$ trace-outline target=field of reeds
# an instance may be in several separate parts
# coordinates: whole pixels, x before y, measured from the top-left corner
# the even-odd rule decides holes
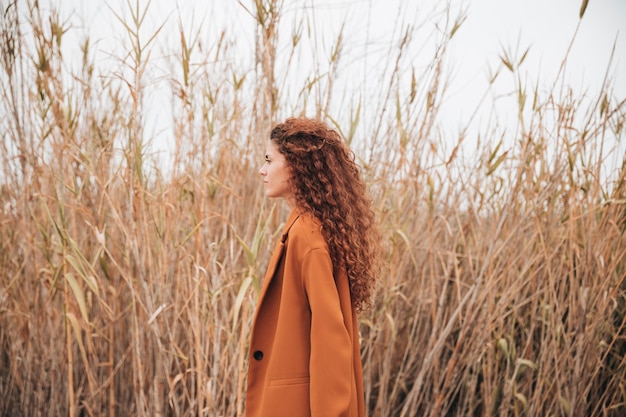
[[[129,1],[108,9],[123,41],[103,59],[96,38],[74,36],[79,65],[72,65],[65,49],[73,28],[66,12],[34,0],[1,0],[0,50],[0,416],[243,416],[248,331],[264,270],[287,207],[265,198],[257,176],[270,126],[288,115],[303,114],[326,119],[350,141],[371,190],[384,238],[383,269],[373,307],[360,317],[366,402],[369,417],[448,416],[620,416],[626,414],[626,165],[623,150],[626,98],[614,96],[610,75],[598,92],[575,91],[562,74],[546,83],[528,85],[523,74],[525,53],[503,53],[496,77],[509,77],[518,112],[514,126],[498,124],[497,108],[479,131],[461,128],[453,136],[441,126],[441,110],[447,91],[448,48],[463,31],[463,10],[441,9],[424,20],[438,23],[427,39],[415,33],[425,25],[402,28],[386,53],[389,59],[378,83],[369,85],[369,95],[338,89],[351,39],[342,33],[306,68],[297,65],[316,32],[304,20],[286,35],[279,26],[294,13],[282,0],[251,0],[238,3],[248,11],[255,41],[247,61],[238,57],[237,34],[227,28],[211,38],[200,38],[195,27],[181,23],[169,51],[157,48],[161,31],[144,32],[151,3]],[[426,66],[411,68],[408,47],[415,42],[427,42],[431,56]],[[167,131],[154,132],[155,97],[170,108]],[[167,139],[168,152],[154,152],[156,136]],[[300,85],[292,72],[309,70]],[[297,91],[297,100],[288,101],[287,91]]]

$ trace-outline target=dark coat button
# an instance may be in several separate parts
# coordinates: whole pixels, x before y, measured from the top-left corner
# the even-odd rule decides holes
[[[263,356],[263,352],[258,350],[253,353],[254,360],[255,358],[258,361],[262,360]]]

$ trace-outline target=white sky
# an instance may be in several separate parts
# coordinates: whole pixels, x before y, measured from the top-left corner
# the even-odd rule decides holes
[[[465,81],[458,84],[470,87],[484,77],[485,62],[494,67],[503,48],[512,49],[519,45],[520,54],[530,46],[530,51],[524,66],[533,78],[547,84],[554,80],[579,22],[579,11],[582,2],[577,0],[529,0],[523,1],[499,0],[472,0],[465,29],[466,37],[460,36],[458,40],[458,57]],[[614,41],[616,45],[612,75],[616,96],[622,99],[626,97],[626,0],[590,0],[572,48],[566,69],[573,87],[593,91],[599,90],[608,65]],[[473,95],[461,88],[459,95]]]
[[[499,57],[503,50],[518,51],[519,55],[530,46],[530,50],[523,66],[524,81],[532,85],[538,83],[546,88],[552,84],[579,21],[578,15],[582,0],[449,0],[452,10],[467,9],[467,19],[453,40],[450,60],[454,76],[445,104],[445,117],[453,128],[462,127],[487,88],[488,67],[493,71],[502,67]],[[439,21],[428,13],[434,3],[440,8],[447,2],[431,0],[284,0],[284,12],[281,27],[287,43],[295,22],[304,15],[319,34],[314,48],[323,56],[327,56],[342,24],[345,23],[344,65],[354,65],[355,71],[362,71],[358,77],[348,76],[337,80],[336,88],[349,94],[353,87],[380,91],[375,74],[388,62],[389,44],[399,36],[398,30],[406,23],[425,24],[424,29],[415,33],[425,38],[414,40],[419,50],[412,51],[417,67],[421,59],[430,60],[428,35]],[[614,96],[619,100],[626,98],[626,0],[590,0],[565,69],[571,86],[592,95],[599,90],[608,64],[613,44],[617,41],[611,74],[614,84]],[[242,60],[234,64],[250,65],[254,49],[254,21],[242,5],[252,10],[254,0],[152,0],[144,31],[146,38],[161,24],[166,24],[158,38],[160,52],[170,50],[178,44],[178,15],[189,34],[202,28],[205,44],[214,43],[222,29],[238,34],[233,60]],[[99,50],[97,61],[105,63],[118,53],[126,39],[123,28],[114,16],[113,10],[128,19],[128,3],[134,4],[136,0],[50,0],[70,21],[73,30],[66,36],[80,40],[87,32]],[[505,96],[513,90],[514,79],[503,70],[495,85],[497,93]],[[157,137],[167,131],[167,127],[157,127],[171,119],[155,112],[153,118]],[[306,49],[298,57],[300,66],[290,73],[295,77],[310,64]],[[296,106],[296,91],[284,94],[287,108]],[[278,66],[287,59],[279,55]],[[151,59],[158,59],[154,52]],[[138,0],[145,5],[148,1]]]

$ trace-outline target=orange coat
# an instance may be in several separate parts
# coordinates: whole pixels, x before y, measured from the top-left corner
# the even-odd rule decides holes
[[[296,214],[295,210],[289,218],[273,254],[264,280],[251,332],[246,409],[246,417],[363,417],[364,411],[362,373],[356,313],[351,303],[348,280],[344,270],[334,271],[327,244],[321,233],[319,222],[309,216]]]

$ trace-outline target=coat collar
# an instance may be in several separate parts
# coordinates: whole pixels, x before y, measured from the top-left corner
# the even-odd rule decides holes
[[[293,210],[291,213],[284,226],[283,229],[281,237],[281,242],[283,243],[285,242],[288,235],[288,233],[290,229],[298,218],[300,217],[300,213],[296,210]]]
[[[286,240],[290,229],[300,216],[300,214],[295,210],[293,210],[290,215],[283,228],[280,240],[276,244],[265,275],[260,295],[259,300],[263,299],[271,281],[275,273],[276,269],[283,254]]]

